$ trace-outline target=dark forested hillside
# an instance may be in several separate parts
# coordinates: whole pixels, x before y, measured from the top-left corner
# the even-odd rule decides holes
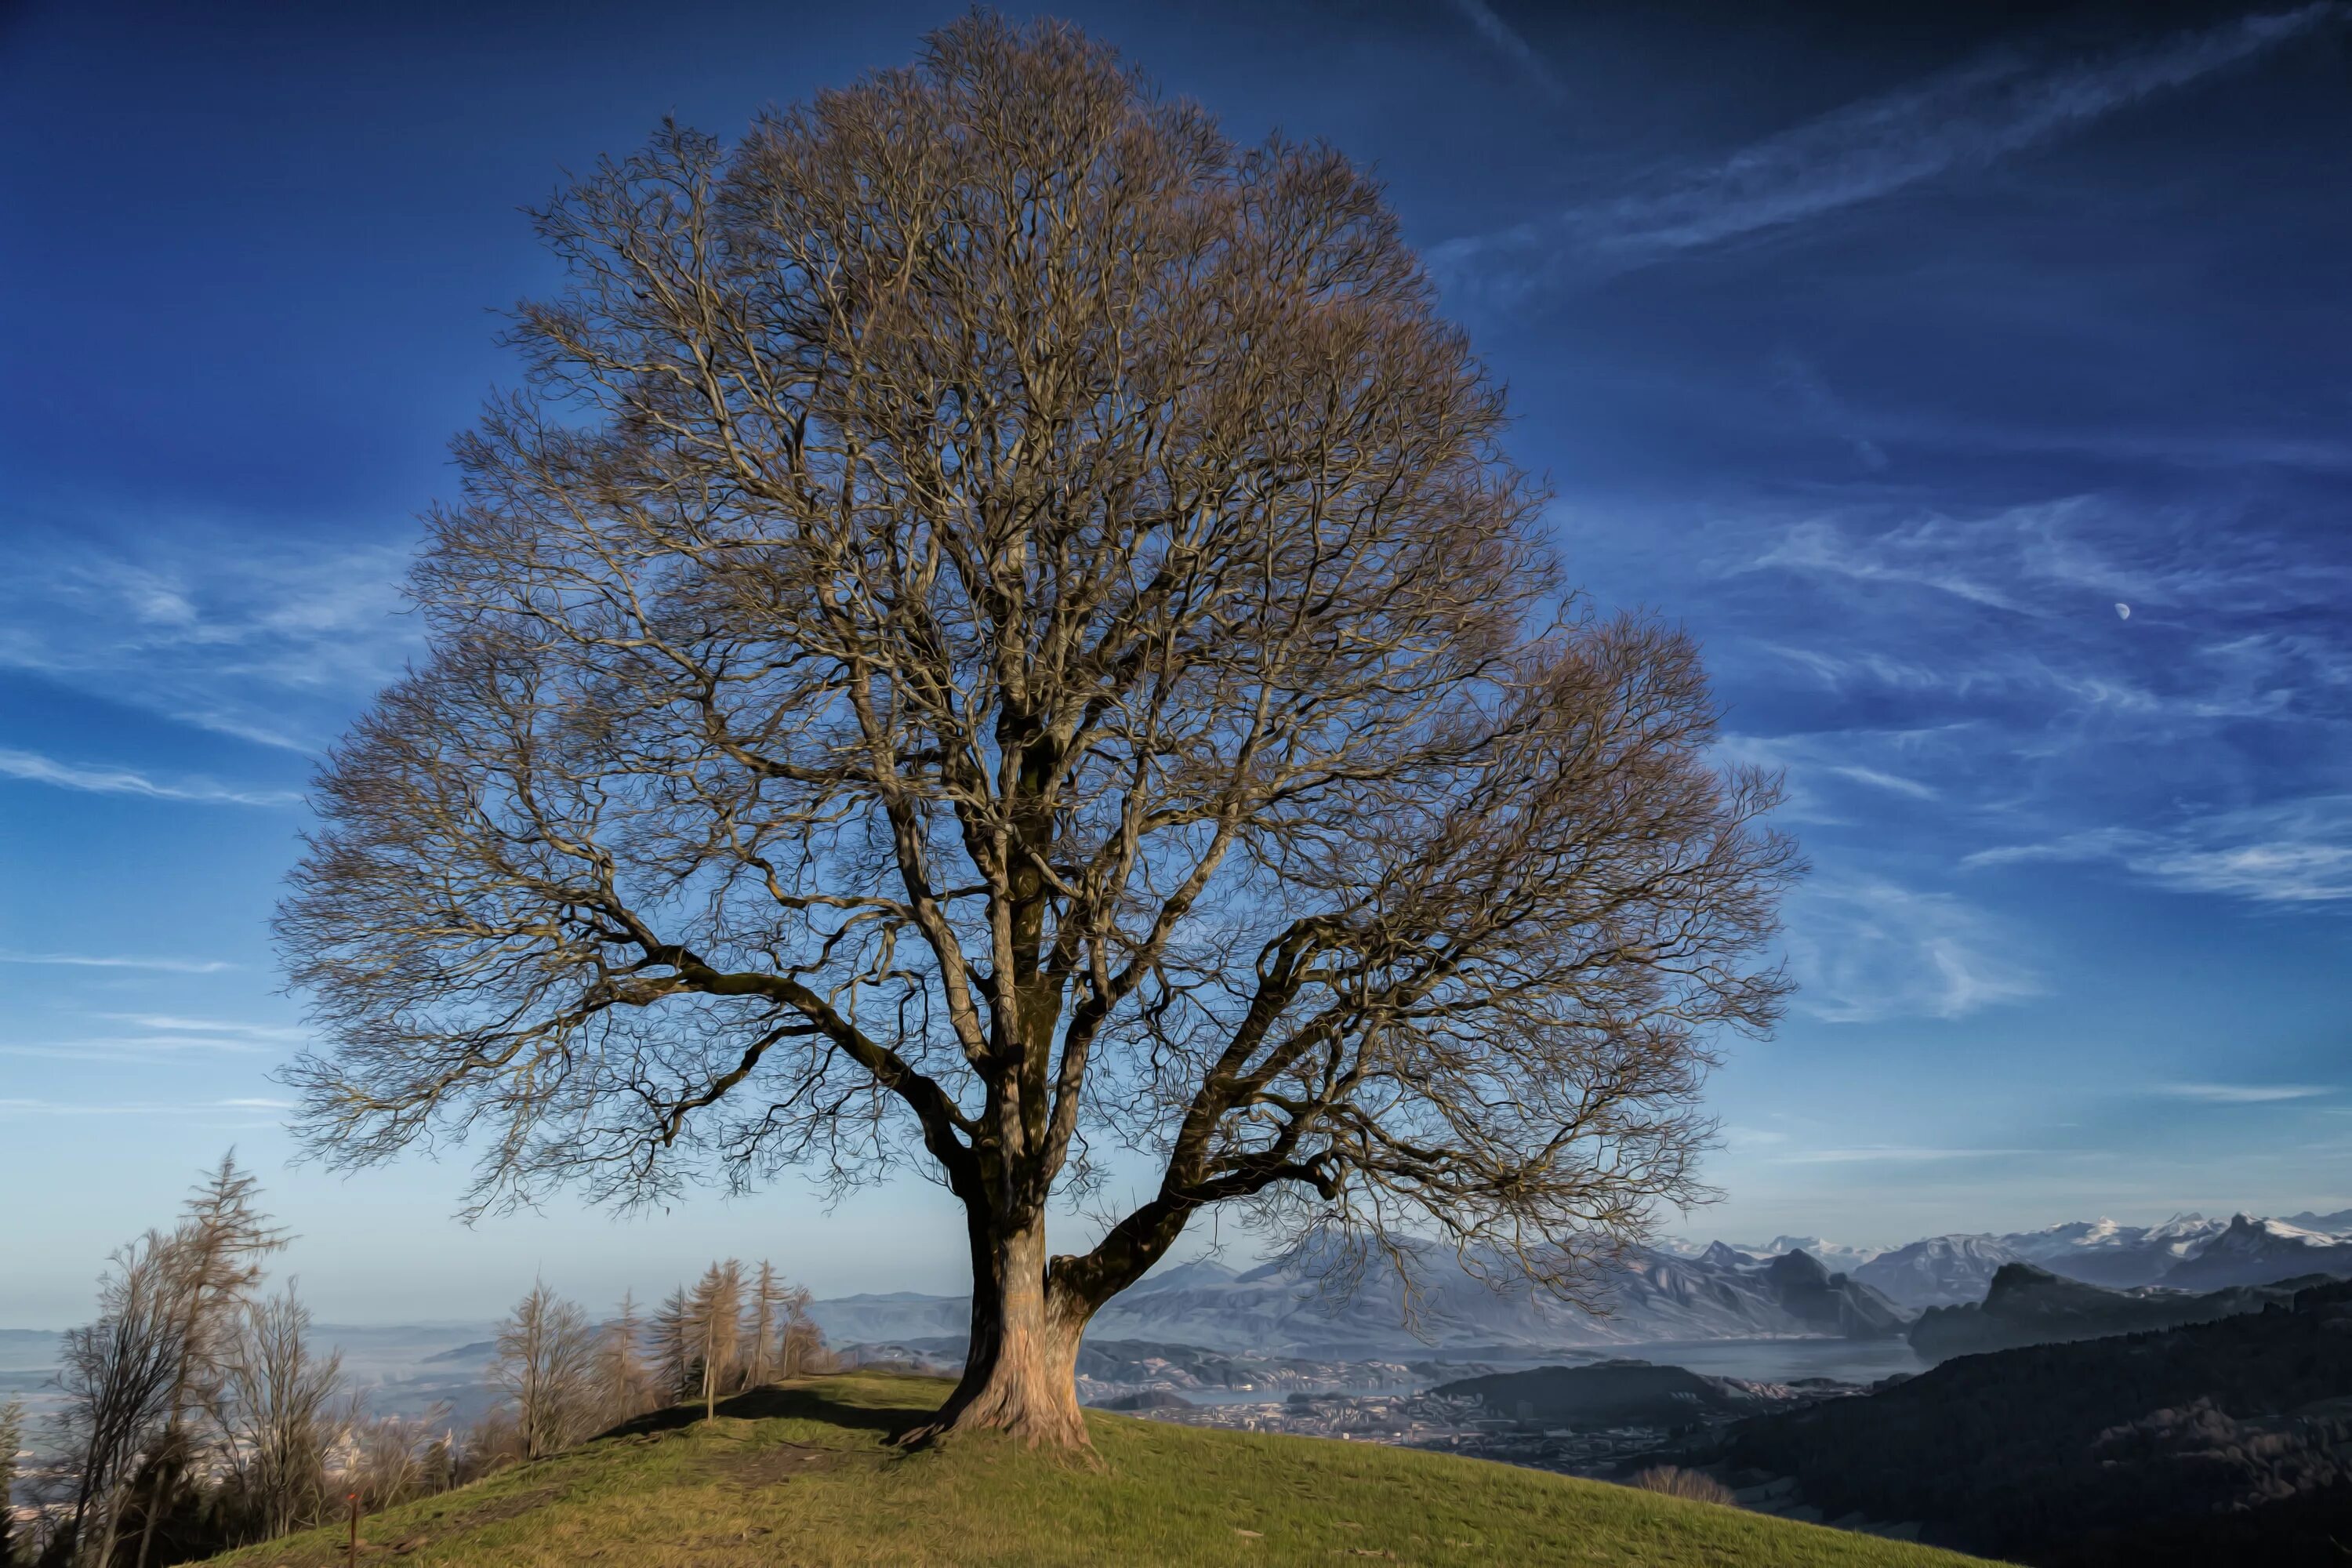
[[[1940,1361],[1959,1355],[2165,1329],[2258,1310],[2272,1302],[2287,1303],[2299,1289],[2329,1282],[2321,1276],[2268,1286],[2238,1286],[2204,1293],[2165,1289],[2117,1290],[2061,1277],[2029,1264],[2011,1262],[1994,1274],[1982,1303],[1930,1308],[1908,1328],[1908,1342],[1925,1360]]]
[[[1727,1437],[1731,1461],[1799,1478],[1807,1499],[1830,1513],[1926,1521],[1933,1537],[1988,1554],[2069,1568],[2259,1561],[2268,1564],[2342,1563],[2337,1540],[2352,1542],[2352,1283],[2301,1290],[2289,1305],[2169,1330],[1961,1357],[1871,1395],[1741,1422]]]

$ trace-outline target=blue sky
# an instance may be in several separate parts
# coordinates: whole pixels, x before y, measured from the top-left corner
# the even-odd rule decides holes
[[[1727,753],[1784,767],[1814,876],[1790,907],[1789,959],[1805,989],[1777,1039],[1738,1047],[1713,1085],[1726,1202],[1686,1228],[1743,1238],[1797,1229],[1856,1242],[2088,1216],[2352,1204],[2352,7],[1493,5],[1475,0],[1064,9],[1246,135],[1322,136],[1381,171],[1409,233],[1514,398],[1516,455],[1556,487],[1552,521],[1572,574],[1599,603],[1656,605],[1703,638],[1727,707]],[[192,1171],[236,1142],[303,1238],[289,1263],[330,1318],[460,1318],[497,1310],[538,1270],[592,1300],[664,1284],[718,1251],[770,1256],[822,1290],[959,1288],[960,1226],[919,1183],[824,1207],[799,1186],[620,1223],[569,1206],[457,1226],[463,1154],[341,1179],[289,1168],[269,1070],[302,1040],[299,1002],[279,994],[264,926],[299,832],[311,760],[417,645],[398,590],[418,510],[451,487],[444,444],[510,371],[492,311],[551,282],[519,208],[601,153],[630,150],[664,112],[730,134],[758,108],[906,58],[954,5],[552,7],[131,8],[33,4],[0,14],[0,1325],[51,1326],[79,1315],[106,1248],[165,1215]]]

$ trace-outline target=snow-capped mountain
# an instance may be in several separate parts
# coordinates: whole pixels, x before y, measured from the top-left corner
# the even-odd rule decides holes
[[[1854,1270],[1854,1279],[1876,1289],[1900,1305],[1914,1309],[1982,1301],[1994,1274],[2005,1264],[2021,1260],[2019,1254],[1993,1235],[1946,1235],[1920,1240],[1880,1256]]]
[[[1818,1237],[1784,1235],[1776,1237],[1759,1247],[1743,1248],[1759,1257],[1772,1257],[1802,1251],[1816,1259],[1832,1271],[1852,1273],[1888,1249],[1883,1247],[1845,1246]]]
[[[1805,1252],[1832,1272],[1851,1273],[1888,1249],[1882,1247],[1837,1244],[1818,1237],[1781,1235],[1763,1243],[1721,1243],[1682,1237],[1661,1238],[1654,1249],[1677,1257],[1698,1258],[1714,1246],[1723,1245],[1759,1260],[1799,1251]]]
[[[2284,1223],[2304,1229],[2334,1235],[2340,1238],[2352,1237],[2352,1208],[2327,1214],[2320,1214],[2308,1211],[2286,1216]]]
[[[2228,1228],[2226,1223],[2192,1213],[2178,1215],[2158,1226],[2133,1227],[2105,1217],[2091,1222],[2070,1222],[2031,1232],[2014,1233],[1995,1238],[2016,1257],[2059,1276],[2124,1289],[2154,1283]]]
[[[2126,1290],[2152,1285],[2200,1293],[2322,1273],[2352,1278],[2352,1211],[2279,1221],[2242,1215],[2228,1222],[2186,1213],[2155,1226],[2130,1226],[2104,1218],[2011,1234],[1959,1234],[1928,1237],[1892,1250],[1834,1245],[1813,1237],[1782,1236],[1758,1246],[1670,1239],[1630,1251],[1600,1279],[1592,1312],[1522,1287],[1494,1289],[1439,1247],[1416,1252],[1414,1296],[1421,1335],[1405,1327],[1407,1291],[1388,1268],[1367,1268],[1352,1295],[1321,1287],[1317,1259],[1278,1261],[1240,1270],[1211,1259],[1170,1265],[1108,1304],[1094,1323],[1096,1337],[1197,1346],[1217,1352],[1341,1358],[1472,1347],[1569,1348],[1686,1340],[1826,1334],[1864,1338],[1895,1334],[1923,1308],[1980,1303],[2001,1266],[2022,1261],[2065,1279]],[[815,1318],[834,1342],[908,1342],[960,1337],[969,1325],[966,1298],[898,1293],[841,1297],[814,1304]]]
[[[1162,1342],[1273,1355],[1359,1357],[1432,1348],[1601,1346],[1675,1340],[1820,1335],[1868,1338],[1899,1336],[1908,1316],[1883,1296],[1799,1251],[1760,1258],[1717,1243],[1696,1258],[1636,1248],[1598,1279],[1596,1313],[1520,1286],[1495,1289],[1438,1247],[1416,1250],[1412,1266],[1418,1334],[1406,1324],[1406,1289],[1391,1268],[1367,1266],[1351,1294],[1323,1286],[1318,1259],[1276,1261],[1241,1272],[1210,1261],[1177,1266],[1112,1300],[1089,1331],[1097,1338]],[[813,1304],[813,1315],[834,1342],[911,1342],[961,1334],[966,1327],[966,1299],[899,1294],[840,1298]]]
[[[2188,1290],[2210,1290],[2231,1286],[2269,1284],[2284,1279],[2318,1274],[2352,1278],[2352,1243],[2332,1234],[2303,1228],[2284,1222],[2239,1214],[2215,1237],[2168,1271],[2160,1281],[2165,1287]]]

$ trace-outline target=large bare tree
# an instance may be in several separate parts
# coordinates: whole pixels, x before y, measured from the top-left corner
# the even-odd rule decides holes
[[[700,1171],[750,1183],[801,1161],[847,1184],[916,1157],[962,1203],[975,1291],[968,1369],[940,1421],[1081,1445],[1072,1366],[1085,1324],[1211,1205],[1240,1204],[1276,1236],[1439,1237],[1561,1289],[1661,1201],[1693,1196],[1699,1079],[1718,1032],[1768,1027],[1785,988],[1764,954],[1791,850],[1762,826],[1770,781],[1708,765],[1713,712],[1694,647],[1670,628],[1580,614],[1542,539],[1539,493],[1503,455],[1504,400],[1449,323],[1373,184],[1328,148],[1279,142],[1243,149],[1069,27],[971,18],[930,37],[917,65],[766,116],[733,148],[677,127],[562,192],[539,216],[570,284],[515,318],[530,383],[458,442],[463,499],[436,513],[413,584],[432,655],[360,721],[319,782],[322,820],[280,915],[282,945],[330,1045],[295,1066],[307,1134],[338,1161],[373,1161],[446,1132],[487,1134],[478,1202],[574,1179],[597,1196],[643,1200]],[[1125,1150],[1150,1161],[1144,1197],[1077,1253],[1049,1255],[1045,1216]]]

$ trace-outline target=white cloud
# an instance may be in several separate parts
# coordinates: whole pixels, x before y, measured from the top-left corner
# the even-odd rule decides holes
[[[238,965],[224,961],[173,958],[26,952],[0,950],[0,963],[129,970],[185,974],[212,974],[237,969]]]
[[[2043,1151],[2011,1148],[1945,1148],[1896,1145],[1874,1145],[1804,1151],[1780,1157],[1779,1163],[1792,1164],[1882,1163],[1922,1163],[2036,1154]]]
[[[173,1115],[214,1110],[290,1110],[290,1102],[264,1099],[235,1098],[209,1101],[154,1102],[137,1101],[78,1103],[30,1099],[0,1098],[0,1113],[71,1117]]]
[[[114,1022],[127,1023],[164,1035],[211,1037],[227,1036],[253,1041],[278,1043],[299,1042],[310,1037],[308,1031],[296,1028],[258,1026],[236,1021],[197,1019],[172,1016],[135,1013],[103,1013],[93,1016]]]
[[[2059,60],[2018,51],[1986,56],[1883,96],[1859,100],[1712,161],[1664,171],[1643,189],[1574,208],[1555,221],[1438,247],[1433,258],[1442,268],[1491,261],[1522,274],[1565,266],[1617,271],[1768,230],[1782,228],[1873,202],[1960,169],[1981,168],[2344,21],[2348,9],[2332,0],[2290,11],[2253,16],[2090,60]]]
[[[389,544],[319,544],[269,537],[247,526],[233,531],[176,524],[153,530],[134,552],[112,552],[85,537],[30,533],[0,584],[0,668],[15,668],[215,731],[276,747],[313,752],[331,737],[355,704],[395,676],[420,639],[417,622],[399,614],[407,551]]]
[[[1994,847],[1965,857],[1963,866],[1978,868],[2036,862],[2107,862],[2147,881],[2179,891],[2224,896],[2266,905],[2308,905],[2352,900],[2352,795],[2326,795],[2210,814],[2165,829],[2103,826],[2042,841]]]
[[[152,1035],[0,1044],[0,1055],[72,1061],[152,1061],[195,1052],[235,1054],[255,1054],[278,1051],[282,1047],[219,1035],[192,1036]]]
[[[1510,26],[1485,0],[1449,0],[1449,4],[1495,48],[1510,60],[1554,102],[1566,97],[1565,86],[1545,60],[1517,31]]]
[[[1777,543],[1754,559],[1743,570],[1783,569],[1806,574],[1843,577],[1864,584],[1917,585],[2000,610],[2022,608],[2011,596],[1978,580],[1956,562],[1978,554],[1967,528],[1943,517],[1927,516],[1897,526],[1873,537],[1858,537],[1826,521],[1806,519],[1789,527]]]
[[[1920,801],[1936,801],[1940,792],[1934,785],[1895,770],[1899,762],[1914,753],[1926,736],[1922,731],[1858,729],[1806,734],[1762,735],[1734,732],[1718,737],[1715,753],[1726,763],[1756,766],[1782,773],[1787,795],[1784,810],[1790,820],[1821,823],[1844,820],[1840,812],[1824,798],[1827,780],[1841,780]]]
[[[2324,1085],[2268,1085],[2207,1082],[2179,1082],[2159,1085],[2154,1092],[2168,1097],[2216,1104],[2237,1105],[2268,1103],[2315,1098],[2334,1092]]]
[[[198,778],[163,780],[131,769],[101,764],[75,763],[21,750],[0,748],[0,776],[86,793],[134,795],[146,798],[195,804],[274,807],[299,803],[299,792],[248,790]]]
[[[1800,987],[1796,1005],[1826,1022],[1873,1023],[1907,1017],[1954,1019],[2043,994],[2042,979],[2019,952],[2015,942],[1982,911],[1951,895],[1911,889],[1866,877],[1843,879],[1818,878],[1793,894],[1786,909],[1784,944]]]

